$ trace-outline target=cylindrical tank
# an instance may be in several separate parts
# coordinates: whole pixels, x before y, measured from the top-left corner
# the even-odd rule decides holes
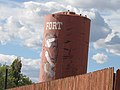
[[[52,14],[45,16],[44,21],[44,32],[42,48],[42,54],[40,68],[40,81],[43,82],[56,79],[62,78],[75,75],[84,74],[87,72],[88,51],[89,41],[90,23],[90,19],[87,18],[80,15],[75,14],[74,12],[69,12],[69,11],[67,12],[63,12]]]

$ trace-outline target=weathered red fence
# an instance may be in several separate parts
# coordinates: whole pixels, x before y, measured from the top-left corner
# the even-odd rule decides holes
[[[113,68],[109,68],[109,69],[100,70],[95,72],[82,75],[79,75],[65,78],[51,81],[43,83],[41,83],[25,86],[9,89],[10,90],[113,90],[114,80],[113,81],[114,74],[114,70]],[[116,76],[118,78],[119,78],[118,82],[116,79],[116,87],[118,84],[118,88],[114,90],[120,90],[119,88],[120,77]],[[120,71],[119,72],[118,70],[117,75],[120,75]]]

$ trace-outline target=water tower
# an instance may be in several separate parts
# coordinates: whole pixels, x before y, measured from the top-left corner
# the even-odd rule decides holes
[[[90,24],[90,19],[89,19],[85,16],[86,17],[76,14],[73,12],[67,11],[69,12],[61,12],[45,16],[44,21],[44,32],[42,48],[42,55],[40,67],[40,81],[43,82],[56,79],[62,78],[75,75],[84,74],[87,72],[88,53],[89,42]]]

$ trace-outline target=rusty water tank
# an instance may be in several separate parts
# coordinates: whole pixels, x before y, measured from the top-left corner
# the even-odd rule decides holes
[[[44,21],[44,32],[42,48],[42,54],[40,68],[40,82],[43,82],[56,79],[62,78],[75,75],[84,74],[87,72],[88,53],[89,42],[90,24],[90,19],[86,17],[76,14],[73,12],[67,11],[69,12],[61,12],[45,16]]]

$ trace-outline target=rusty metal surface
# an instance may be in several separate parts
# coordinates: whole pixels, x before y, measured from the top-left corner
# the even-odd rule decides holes
[[[120,90],[120,69],[118,70],[117,70],[115,78],[114,90]]]
[[[113,78],[114,72],[113,68],[109,68],[109,69],[100,70],[95,72],[82,75],[79,75],[65,78],[61,79],[54,80],[47,82],[35,84],[27,86],[15,88],[16,89],[8,89],[11,90],[113,90]],[[119,90],[120,90],[120,89],[116,89]]]
[[[71,76],[77,75],[84,74],[87,72],[87,67],[88,51],[89,41],[90,23],[90,19],[87,18],[76,14],[73,12],[62,12],[58,13],[45,16],[44,23],[44,34],[42,48],[42,62],[40,66],[40,81],[43,82],[47,81],[61,78]]]

